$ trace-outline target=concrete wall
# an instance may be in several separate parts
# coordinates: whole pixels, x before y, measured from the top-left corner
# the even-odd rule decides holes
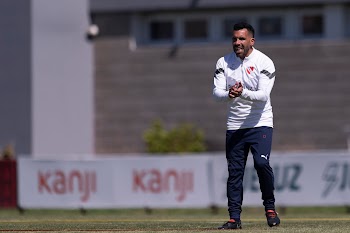
[[[85,34],[89,24],[89,7],[88,0],[57,0],[1,0],[0,5],[0,23],[2,30],[0,42],[0,73],[0,104],[1,108],[0,129],[0,149],[10,143],[14,145],[17,154],[49,154],[94,153],[94,144],[93,115],[94,110],[93,99],[93,63],[92,44],[86,40]]]
[[[209,151],[224,151],[226,123],[226,104],[214,102],[212,95],[213,75],[217,58],[232,51],[230,43],[186,46],[179,46],[175,52],[173,48],[164,46],[152,47],[141,47],[134,51],[128,50],[128,39],[100,39],[96,44],[96,153],[145,152],[145,145],[142,136],[155,119],[161,119],[168,129],[185,122],[191,123],[204,131]],[[350,121],[350,110],[349,106],[350,94],[348,90],[350,86],[348,58],[350,54],[350,43],[345,41],[314,42],[264,43],[257,40],[255,46],[273,59],[277,70],[276,81],[271,95],[274,114],[274,133],[273,150],[302,150],[347,149],[347,144],[344,128]]]
[[[1,30],[0,43],[0,113],[0,150],[9,144],[13,144],[18,153],[29,153],[31,150],[31,64],[31,29],[30,19],[31,15],[30,8],[30,1],[24,0],[2,0],[0,3],[0,26]]]
[[[85,39],[85,34],[89,24],[88,12],[89,6],[87,0],[77,0],[73,1],[67,0],[32,0],[32,106],[32,153],[37,154],[46,153],[50,154],[57,153],[63,154],[70,153],[93,153],[94,140],[93,121],[93,63],[92,44]]]

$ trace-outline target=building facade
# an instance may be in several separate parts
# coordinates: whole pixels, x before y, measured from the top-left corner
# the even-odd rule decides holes
[[[235,21],[247,21],[256,28],[256,47],[264,52],[274,60],[278,72],[272,95],[275,119],[273,150],[284,150],[346,149],[346,135],[344,129],[349,122],[350,111],[346,104],[350,97],[347,91],[350,85],[347,77],[350,73],[346,60],[350,55],[350,16],[350,1],[267,1],[190,0],[172,1],[124,1],[90,0],[92,21],[100,27],[100,36],[94,41],[96,66],[95,81],[95,121],[96,153],[145,152],[145,145],[142,136],[155,119],[161,119],[169,129],[183,122],[189,122],[204,130],[209,151],[224,151],[226,106],[212,101],[212,78],[216,62],[219,57],[232,51],[230,39],[232,26]]]
[[[348,62],[350,55],[350,0],[277,1],[273,0],[236,1],[224,0],[149,0],[89,0],[5,0],[0,2],[1,24],[5,30],[0,41],[1,54],[0,101],[2,116],[0,122],[0,149],[13,144],[17,154],[50,155],[137,153],[146,151],[143,135],[155,120],[161,119],[167,128],[175,127],[182,123],[191,123],[204,132],[208,151],[224,151],[226,111],[225,105],[213,102],[212,93],[213,74],[216,62],[220,57],[232,51],[230,33],[233,22],[246,20],[256,28],[256,47],[264,52],[274,60],[277,71],[277,78],[272,94],[275,119],[273,150],[296,150],[347,149],[345,128],[350,124],[349,91],[350,68]],[[86,32],[91,23],[99,26],[99,36],[91,40],[87,39]]]

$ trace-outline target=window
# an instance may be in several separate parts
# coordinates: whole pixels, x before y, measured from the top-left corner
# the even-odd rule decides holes
[[[150,36],[151,40],[157,41],[158,40],[172,40],[174,37],[174,23],[170,21],[154,21],[150,23]]]
[[[307,16],[303,16],[302,21],[302,33],[305,35],[322,35],[323,33],[323,19],[322,15],[315,15],[311,16],[309,15]]]
[[[199,19],[201,20],[189,20],[185,21],[184,26],[184,38],[187,39],[206,39],[208,36],[207,21],[205,20]]]
[[[99,28],[99,32],[98,36],[101,37],[110,37],[125,36],[130,34],[130,18],[131,17],[126,14],[117,14],[112,12],[110,13],[106,13],[103,12],[99,13],[92,13],[91,16],[91,23],[97,24]]]
[[[263,37],[268,36],[281,36],[282,34],[282,18],[280,17],[261,17],[259,20],[258,25],[258,29],[259,35]]]
[[[226,38],[230,38],[232,37],[232,33],[234,24],[238,23],[239,22],[247,22],[247,19],[245,18],[228,18],[230,19],[225,19],[223,22],[223,36]]]

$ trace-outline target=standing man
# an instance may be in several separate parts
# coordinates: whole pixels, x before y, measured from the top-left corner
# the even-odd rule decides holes
[[[274,183],[274,175],[269,162],[271,149],[273,128],[273,116],[270,95],[275,79],[275,69],[274,64],[270,58],[258,50],[253,47],[255,42],[254,33],[254,29],[250,24],[241,22],[234,25],[232,39],[233,52],[221,58],[217,61],[214,77],[214,84],[213,95],[219,101],[223,101],[228,103],[228,109],[226,139],[226,156],[228,167],[227,193],[228,203],[229,221],[223,225],[218,229],[241,229],[241,222],[240,218],[243,199],[243,179],[245,167],[249,151],[253,154],[254,166],[258,175],[267,224],[271,227],[276,226],[280,224],[280,220],[275,210]]]

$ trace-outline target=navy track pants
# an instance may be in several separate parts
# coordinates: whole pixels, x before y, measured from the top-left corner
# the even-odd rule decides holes
[[[273,171],[269,163],[272,140],[273,128],[269,127],[255,127],[257,128],[252,128],[233,130],[226,130],[226,155],[229,175],[227,182],[227,187],[228,209],[231,219],[240,219],[240,215],[242,210],[241,208],[243,201],[243,180],[244,172],[249,151],[252,153],[255,167],[259,180],[263,203],[265,210],[275,209],[274,186],[274,176]]]

